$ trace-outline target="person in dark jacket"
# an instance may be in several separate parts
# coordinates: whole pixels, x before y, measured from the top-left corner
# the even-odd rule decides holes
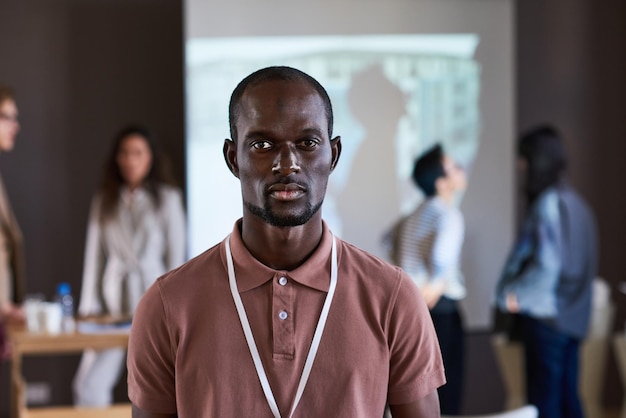
[[[497,287],[498,307],[504,311],[519,314],[520,336],[525,347],[527,396],[528,402],[538,407],[540,418],[579,418],[583,416],[578,390],[579,352],[580,344],[586,335],[590,318],[592,282],[596,275],[597,255],[597,242],[594,216],[585,201],[564,179],[567,162],[566,153],[559,133],[551,126],[540,126],[521,136],[518,146],[519,165],[524,183],[528,211],[515,245],[510,254]]]

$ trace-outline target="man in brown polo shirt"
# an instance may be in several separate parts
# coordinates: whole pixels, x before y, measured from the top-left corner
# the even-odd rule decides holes
[[[327,93],[318,82],[306,74],[288,67],[269,67],[245,77],[232,94],[229,112],[232,139],[224,141],[224,156],[229,168],[241,183],[244,213],[225,240],[157,281],[142,298],[134,318],[128,354],[129,392],[135,418],[180,417],[190,418],[209,417],[381,417],[387,402],[394,417],[440,417],[436,388],[446,383],[437,341],[425,302],[406,273],[333,236],[322,219],[321,208],[329,176],[338,162],[341,151],[340,137],[332,138],[332,109]]]

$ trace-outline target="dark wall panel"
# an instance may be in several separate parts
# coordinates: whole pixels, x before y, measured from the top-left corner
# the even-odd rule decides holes
[[[154,130],[171,159],[177,180],[184,183],[184,146],[182,2],[171,0],[57,0],[53,2],[46,0],[3,0],[0,4],[0,82],[10,84],[16,90],[22,128],[14,152],[0,156],[0,169],[26,239],[28,292],[42,292],[51,298],[58,281],[69,281],[77,298],[80,290],[86,222],[90,201],[100,178],[101,169],[113,135],[124,124],[131,122],[143,123]],[[78,361],[78,356],[65,356],[58,359],[30,359],[24,364],[27,380],[53,382],[53,403],[71,402],[69,386]],[[0,390],[0,416],[8,413],[8,364],[5,362]],[[126,399],[124,383],[118,390],[118,399]]]

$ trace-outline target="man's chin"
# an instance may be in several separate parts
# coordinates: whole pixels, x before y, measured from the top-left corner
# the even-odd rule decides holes
[[[300,226],[305,224],[312,218],[313,214],[309,213],[298,215],[282,215],[271,213],[266,213],[263,219],[268,223],[273,226],[280,227],[295,227]]]
[[[277,227],[297,227],[306,224],[319,210],[321,206],[321,203],[313,207],[310,207],[306,210],[300,213],[278,213],[275,211],[268,208],[262,208],[248,204],[246,205],[250,211],[250,212],[264,220],[267,224]]]

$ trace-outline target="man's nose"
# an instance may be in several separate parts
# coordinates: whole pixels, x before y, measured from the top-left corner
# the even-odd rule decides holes
[[[277,174],[288,175],[294,172],[300,171],[300,168],[296,152],[289,146],[284,146],[277,154],[274,163],[272,167],[272,171]]]

